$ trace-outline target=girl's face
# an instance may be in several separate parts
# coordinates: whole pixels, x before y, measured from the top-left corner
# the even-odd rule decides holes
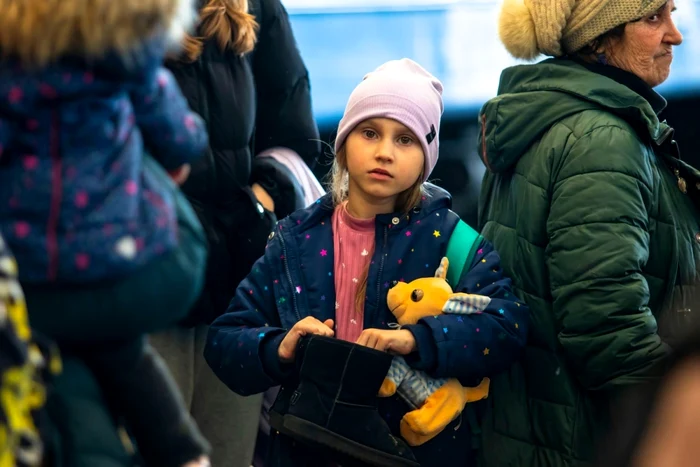
[[[394,210],[398,195],[413,186],[421,176],[424,165],[424,153],[420,142],[414,133],[401,123],[387,118],[374,118],[360,123],[348,136],[344,146],[349,179],[349,196],[351,203],[358,198],[374,205],[389,206],[389,212]]]
[[[610,64],[633,73],[643,80],[651,87],[655,87],[661,84],[668,78],[673,58],[673,47],[681,44],[683,39],[672,18],[672,13],[675,9],[675,1],[671,0],[656,12],[635,22],[626,25],[623,37],[614,41],[605,51]]]

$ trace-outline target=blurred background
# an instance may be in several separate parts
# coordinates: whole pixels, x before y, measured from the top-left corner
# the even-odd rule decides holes
[[[445,112],[442,123],[440,147],[440,159],[431,180],[452,192],[455,211],[470,224],[475,225],[478,193],[484,169],[476,152],[477,116],[481,105],[496,94],[501,69],[519,63],[507,54],[497,37],[497,15],[500,2],[496,0],[282,0],[288,11],[299,47],[310,73],[315,112],[323,141],[331,144],[349,94],[366,73],[388,60],[406,57],[416,60],[440,79],[445,87]],[[700,0],[676,0],[675,20],[685,39],[684,44],[677,48],[671,78],[657,90],[670,102],[663,116],[675,128],[683,159],[700,168],[700,139],[694,136],[700,131],[700,119],[697,114],[700,109]],[[330,157],[316,169],[318,177],[324,176],[329,168]]]

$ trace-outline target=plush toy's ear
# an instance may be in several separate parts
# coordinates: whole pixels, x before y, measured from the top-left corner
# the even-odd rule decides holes
[[[455,293],[450,296],[442,309],[443,312],[447,314],[471,314],[481,312],[487,307],[491,300],[490,297],[481,295],[461,293]]]
[[[443,257],[438,268],[437,269],[435,275],[436,278],[446,279],[447,275],[447,270],[449,266],[449,261],[447,257]]]

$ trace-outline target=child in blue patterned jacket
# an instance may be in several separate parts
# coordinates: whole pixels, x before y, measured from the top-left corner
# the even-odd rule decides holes
[[[517,358],[526,338],[527,307],[511,293],[510,280],[503,276],[497,251],[478,235],[461,249],[474,252],[455,290],[490,297],[489,303],[480,313],[468,315],[442,314],[396,330],[396,320],[387,306],[387,294],[393,283],[434,275],[460,219],[452,210],[449,194],[426,181],[438,159],[438,134],[442,108],[442,84],[416,63],[406,59],[386,63],[368,75],[352,93],[338,131],[331,193],[280,222],[268,241],[266,253],[240,285],[227,312],[212,324],[205,352],[206,359],[222,381],[238,394],[251,395],[294,379],[298,344],[304,335],[326,336],[379,351],[402,355],[411,366],[439,378],[457,378],[466,386],[475,386],[482,378],[506,369]],[[433,439],[413,449],[412,456],[402,447],[385,465],[415,465],[414,457],[423,466],[471,466],[475,458],[470,444],[470,423],[455,420]],[[284,440],[285,434],[274,434],[269,460],[272,466],[313,464],[313,454]],[[399,437],[399,421],[412,408],[396,396],[379,401],[379,411],[395,436]],[[355,374],[343,381],[369,381],[374,369],[369,361],[365,367],[351,362],[344,367]],[[343,362],[330,346],[325,367],[318,371],[343,370]],[[369,427],[346,427],[352,431],[371,430],[373,438],[382,435]],[[305,367],[312,347],[310,342],[304,356]]]
[[[191,0],[57,0],[33,2],[0,1],[0,230],[19,265],[19,278],[25,293],[32,327],[54,339],[64,353],[78,355],[90,365],[116,414],[124,417],[137,442],[139,451],[149,465],[178,466],[191,462],[204,463],[209,447],[190,418],[165,366],[146,342],[145,334],[172,325],[184,318],[201,290],[206,254],[202,231],[193,212],[166,172],[179,182],[185,181],[190,165],[202,155],[209,141],[202,120],[191,111],[170,73],[161,64],[171,44],[177,44],[197,16]]]

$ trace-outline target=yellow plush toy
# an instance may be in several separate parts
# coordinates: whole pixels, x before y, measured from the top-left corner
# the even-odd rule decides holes
[[[35,420],[45,405],[46,399],[46,379],[61,372],[61,361],[54,346],[39,346],[31,331],[23,292],[17,279],[17,265],[0,235],[0,342],[3,342],[0,363],[0,467],[31,466],[42,466],[43,443]]]
[[[412,446],[418,446],[430,440],[438,434],[451,422],[460,415],[466,403],[482,400],[488,396],[489,378],[484,378],[478,386],[473,388],[464,388],[456,378],[446,379],[433,379],[425,373],[411,368],[402,357],[395,357],[391,367],[379,393],[379,397],[387,397],[397,393],[415,409],[404,416],[400,425],[401,436]],[[446,313],[457,314],[468,314],[480,312],[490,303],[490,297],[461,293],[454,293],[446,280],[447,269],[449,265],[448,258],[443,258],[435,276],[431,278],[421,278],[408,283],[399,282],[389,290],[387,300],[389,308],[395,316],[400,326],[415,324],[421,319]]]

